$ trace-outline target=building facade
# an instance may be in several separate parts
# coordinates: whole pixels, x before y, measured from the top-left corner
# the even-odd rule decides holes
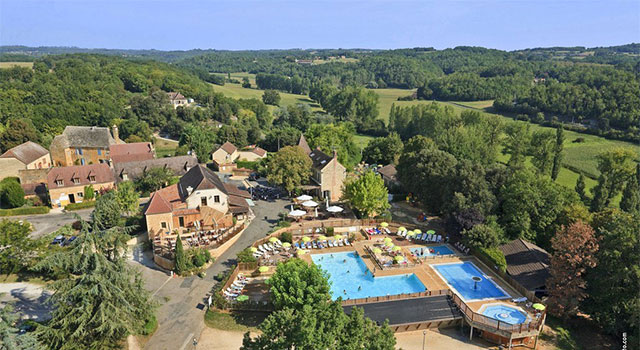
[[[62,166],[85,165],[105,163],[110,165],[110,146],[119,143],[117,128],[114,127],[114,137],[109,129],[105,127],[95,127],[67,126],[62,134],[55,137],[52,142],[50,148],[52,161],[54,166]]]
[[[302,134],[298,146],[304,150],[312,160],[312,171],[311,180],[316,186],[316,195],[323,199],[328,199],[333,202],[341,200],[342,195],[342,190],[344,182],[346,178],[346,168],[337,160],[337,152],[334,151],[333,156],[328,155],[318,149],[311,150],[305,138]]]
[[[18,177],[20,170],[31,169],[45,169],[51,167],[52,163],[49,151],[43,147],[36,143],[29,141],[12,148],[8,150],[0,156],[0,179],[8,177]]]
[[[111,168],[105,163],[96,164],[76,166],[60,167],[52,168],[47,175],[47,185],[52,207],[63,207],[72,203],[81,203],[84,199],[84,190],[86,186],[92,186],[95,193],[114,188],[114,177]]]

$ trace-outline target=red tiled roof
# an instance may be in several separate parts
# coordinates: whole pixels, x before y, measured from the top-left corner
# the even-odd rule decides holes
[[[177,92],[167,92],[168,98],[169,96],[170,101],[179,100],[186,100],[186,99],[181,93]]]
[[[0,155],[0,158],[14,158],[26,165],[31,163],[41,157],[49,153],[49,151],[43,147],[36,143],[28,141],[6,151],[4,154]]]
[[[310,146],[308,144],[303,134],[301,134],[299,141],[298,146],[303,149],[303,150],[306,154],[310,154],[311,152]]]
[[[145,211],[145,215],[148,215],[164,213],[168,213],[172,212],[172,208],[170,204],[159,194],[156,191],[152,196],[147,207]]]
[[[244,190],[240,189],[236,186],[231,184],[225,183],[224,186],[230,196],[231,195],[246,198],[251,199],[251,194],[248,192]]]
[[[109,149],[111,158],[114,163],[128,162],[141,161],[152,159],[154,159],[154,155],[153,150],[151,143],[147,142],[139,142],[137,143],[128,143],[122,144],[110,145]]]
[[[83,165],[78,166],[60,167],[52,168],[47,175],[47,184],[50,189],[61,188],[99,183],[105,183],[114,182],[114,176],[109,166],[103,162],[99,164]],[[56,180],[63,180],[63,185],[57,185]],[[95,177],[95,181],[90,180],[91,176]],[[77,179],[78,183],[74,183],[74,179]]]
[[[390,164],[378,169],[378,173],[382,174],[382,175],[391,179],[395,179],[397,172],[395,165],[391,164]]]
[[[266,155],[267,151],[259,147],[256,147],[252,149],[252,152],[261,157],[264,157]]]

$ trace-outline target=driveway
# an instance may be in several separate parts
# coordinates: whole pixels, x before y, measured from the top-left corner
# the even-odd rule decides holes
[[[134,251],[131,264],[139,267],[144,278],[146,287],[153,293],[155,299],[160,305],[157,314],[159,326],[157,330],[145,346],[145,349],[164,350],[181,350],[192,344],[193,339],[199,337],[204,327],[203,317],[206,303],[205,297],[217,282],[212,278],[218,274],[226,270],[235,262],[236,254],[250,245],[258,239],[265,236],[274,227],[278,220],[278,213],[286,211],[286,206],[290,203],[287,199],[272,202],[258,201],[253,209],[256,217],[232,246],[216,260],[214,264],[206,271],[207,275],[204,279],[194,276],[185,278],[177,277],[172,278],[164,271],[154,266],[150,259],[150,252]]]
[[[53,210],[49,214],[32,215],[7,217],[8,219],[15,220],[25,220],[33,225],[33,230],[29,237],[36,239],[56,231],[63,226],[71,224],[77,220],[76,215],[80,216],[84,220],[88,220],[93,210],[92,208],[91,208],[68,212]]]
[[[22,319],[32,319],[38,321],[46,320],[50,318],[50,306],[45,301],[52,293],[45,290],[43,286],[30,283],[18,282],[16,283],[0,283],[0,307],[4,307],[8,302],[12,302],[15,308],[15,312],[19,314]]]

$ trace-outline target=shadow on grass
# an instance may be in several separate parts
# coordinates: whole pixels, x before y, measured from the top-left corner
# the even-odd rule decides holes
[[[250,331],[256,331],[258,326],[268,315],[268,313],[264,312],[245,311],[229,312],[214,310],[208,310],[205,314],[205,323],[208,327],[222,330],[243,332]]]

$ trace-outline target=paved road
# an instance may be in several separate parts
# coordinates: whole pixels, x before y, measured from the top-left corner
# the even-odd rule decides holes
[[[93,208],[67,212],[53,211],[47,214],[36,215],[18,216],[11,217],[8,219],[17,220],[25,220],[33,225],[33,231],[30,236],[30,237],[35,239],[56,231],[61,227],[65,225],[71,224],[77,220],[76,215],[79,215],[82,219],[87,220],[89,219]]]
[[[47,298],[51,295],[51,292],[44,290],[43,286],[30,283],[20,282],[14,283],[0,283],[0,307],[9,302],[13,303],[16,313],[18,313],[22,319],[31,319],[39,321],[50,319],[50,305],[45,302]]]
[[[154,297],[160,305],[157,314],[159,325],[158,329],[146,344],[145,349],[162,350],[175,350],[192,349],[192,339],[198,338],[204,327],[203,319],[205,307],[205,296],[217,282],[213,281],[214,276],[226,270],[235,260],[236,254],[250,245],[257,239],[265,236],[278,220],[278,213],[285,211],[289,201],[280,200],[273,202],[258,201],[253,209],[256,217],[239,238],[207,271],[207,275],[204,279],[194,276],[186,278],[174,277],[168,277],[167,273],[155,267],[150,259],[149,253],[134,252],[132,264],[139,266],[146,283],[146,287],[154,293]]]

